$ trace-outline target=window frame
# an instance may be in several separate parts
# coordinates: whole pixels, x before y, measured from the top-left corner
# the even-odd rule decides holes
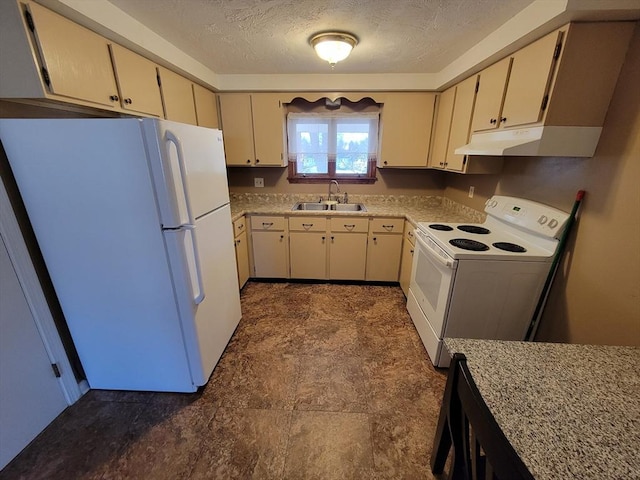
[[[336,141],[337,137],[337,129],[329,128],[329,132],[336,137],[330,139],[330,144],[334,151],[327,151],[327,173],[301,173],[297,171],[298,162],[296,154],[291,152],[289,146],[289,118],[287,118],[288,174],[288,179],[289,183],[296,183],[321,184],[330,182],[332,180],[337,180],[341,183],[350,184],[374,184],[377,180],[377,156],[379,148],[379,136],[380,122],[379,113],[376,113],[377,119],[375,145],[375,153],[367,153],[367,169],[366,173],[342,173],[336,172],[337,162]],[[353,113],[348,115],[330,114],[326,115],[320,114],[309,114],[308,117],[326,118],[328,124],[337,124],[334,119],[342,116],[346,118],[358,118],[358,115]],[[362,117],[366,116],[371,117],[371,113],[363,113]],[[295,116],[306,116],[304,113]]]

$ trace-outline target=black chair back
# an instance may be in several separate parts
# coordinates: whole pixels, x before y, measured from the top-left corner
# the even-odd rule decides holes
[[[449,478],[453,480],[533,480],[533,477],[503,433],[480,394],[468,368],[465,355],[455,353],[450,368],[431,463],[433,473],[441,473],[451,444],[453,444],[453,459]]]

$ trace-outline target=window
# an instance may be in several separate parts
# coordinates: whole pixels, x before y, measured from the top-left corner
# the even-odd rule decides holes
[[[346,183],[375,183],[376,156],[378,141],[378,113],[288,113],[287,118],[289,168],[289,181],[295,183],[323,183],[330,179],[337,179]]]

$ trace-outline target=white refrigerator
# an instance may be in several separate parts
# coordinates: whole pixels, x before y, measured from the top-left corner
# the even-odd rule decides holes
[[[218,130],[153,119],[0,119],[0,137],[91,389],[193,392],[207,381],[241,318],[222,133]]]

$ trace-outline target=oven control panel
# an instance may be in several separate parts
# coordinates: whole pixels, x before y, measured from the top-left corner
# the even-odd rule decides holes
[[[544,204],[539,203],[528,200],[505,196],[495,195],[485,202],[485,212],[490,215],[508,223],[519,226],[534,233],[548,237],[559,237],[569,217],[567,213]]]

